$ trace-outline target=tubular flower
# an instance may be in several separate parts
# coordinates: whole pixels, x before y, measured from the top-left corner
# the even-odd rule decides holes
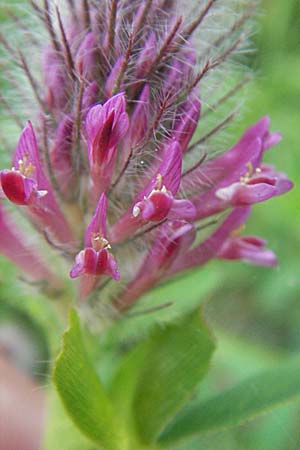
[[[102,1],[66,2],[62,15],[56,1],[44,1],[44,9],[32,2],[38,18],[50,37],[41,50],[42,72],[38,81],[26,53],[19,52],[19,63],[37,101],[36,115],[25,111],[27,122],[14,152],[12,166],[0,172],[0,194],[3,202],[8,200],[23,212],[39,234],[53,249],[53,259],[61,256],[66,272],[72,280],[78,278],[80,299],[100,295],[121,312],[128,309],[150,288],[183,270],[202,265],[213,259],[238,259],[266,266],[276,265],[276,256],[264,246],[266,242],[255,236],[240,236],[237,231],[245,223],[253,204],[288,192],[293,185],[286,175],[263,162],[264,152],[280,141],[281,135],[269,131],[271,121],[265,116],[246,131],[238,142],[227,150],[224,144],[217,155],[211,141],[232,118],[232,114],[211,128],[206,128],[215,116],[215,111],[242,87],[241,81],[224,93],[225,85],[213,95],[209,80],[224,80],[222,69],[236,49],[242,50],[245,26],[250,15],[251,5],[239,14],[224,15],[224,2],[200,1],[198,16],[190,17],[177,1]],[[45,279],[50,284],[56,284],[55,277],[24,238],[18,239],[18,229],[10,226],[1,205],[0,216],[0,251],[36,280]],[[12,114],[19,124],[25,118]],[[207,227],[204,240],[198,232]],[[5,49],[11,47],[3,38]],[[32,264],[25,264],[28,257]]]
[[[85,123],[88,143],[88,156],[91,176],[93,184],[92,188],[93,193],[96,197],[108,188],[113,174],[118,145],[127,132],[129,119],[126,110],[126,102],[124,92],[114,96],[103,105],[94,105],[88,112]]]
[[[62,214],[51,185],[46,177],[40,161],[39,153],[35,135],[32,125],[29,121],[21,135],[13,157],[13,162],[11,170],[5,170],[1,171],[0,176],[3,193],[13,203],[17,205],[27,206],[32,219],[39,227],[43,227],[48,232],[56,239],[65,244],[69,242],[72,237],[72,233],[67,221]]]
[[[83,276],[80,289],[81,297],[86,297],[93,289],[96,283],[99,281],[100,275],[107,275],[118,281],[120,277],[116,260],[110,252],[110,245],[107,239],[106,226],[106,217],[107,201],[104,192],[100,197],[96,210],[89,225],[86,230],[85,237],[84,249],[79,252],[75,259],[76,263],[70,273],[71,278]]]

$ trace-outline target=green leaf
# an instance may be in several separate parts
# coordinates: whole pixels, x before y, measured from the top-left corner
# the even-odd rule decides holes
[[[78,315],[73,309],[70,313],[70,327],[65,333],[63,337],[63,349],[56,362],[53,376],[56,387],[64,405],[70,416],[73,421],[82,432],[84,434],[100,447],[106,450],[119,450],[127,448],[127,437],[109,398],[102,385],[88,357],[84,344]]]
[[[224,392],[190,407],[184,412],[178,415],[177,417],[164,432],[160,438],[160,443],[165,445],[170,444],[178,440],[190,437],[196,434],[218,431],[230,427],[239,425],[282,404],[295,399],[300,399],[300,357],[279,367],[272,369],[251,377],[232,388]]]
[[[214,349],[214,343],[206,327],[202,322],[199,313],[188,316],[174,324],[170,324],[164,327],[157,327],[146,341],[138,345],[128,356],[123,363],[116,377],[111,389],[114,400],[120,407],[124,416],[130,422],[129,426],[135,427],[136,433],[142,443],[148,444],[155,441],[155,439],[166,425],[190,398],[195,388],[207,372],[211,356]]]
[[[140,449],[140,439],[136,429],[135,418],[133,412],[133,401],[135,394],[137,384],[139,380],[140,371],[144,364],[146,356],[144,342],[136,347],[133,351],[130,351],[122,361],[120,367],[111,383],[110,390],[110,396],[118,409],[119,414],[121,415],[131,438],[131,443],[130,450],[135,449]]]
[[[94,450],[95,446],[89,440],[85,438],[75,426],[68,415],[67,416],[62,404],[56,392],[52,389],[47,392],[47,413],[43,443],[43,450],[52,450],[56,448],[58,443],[63,450]]]

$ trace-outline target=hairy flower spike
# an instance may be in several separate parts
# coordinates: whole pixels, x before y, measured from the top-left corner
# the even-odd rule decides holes
[[[251,205],[288,192],[292,186],[286,175],[263,162],[264,152],[279,142],[280,134],[269,132],[270,122],[268,117],[263,118],[247,130],[237,144],[228,150],[223,145],[217,157],[211,141],[235,116],[227,110],[225,118],[218,115],[219,106],[225,107],[227,101],[241,89],[245,81],[231,83],[228,62],[235,51],[243,49],[249,19],[253,11],[251,0],[239,13],[231,14],[231,0],[213,1],[199,0],[197,13],[185,11],[186,4],[174,1],[67,1],[59,8],[54,1],[46,0],[43,8],[31,2],[42,26],[46,28],[49,38],[41,47],[42,72],[38,84],[33,61],[26,54],[34,55],[33,50],[18,52],[1,36],[5,50],[19,57],[18,64],[33,93],[34,106],[21,108],[34,123],[27,122],[14,153],[12,167],[1,171],[1,202],[7,200],[22,208],[30,222],[54,250],[57,258],[61,256],[72,279],[79,278],[79,295],[82,299],[99,293],[120,312],[129,308],[150,288],[180,271],[205,264],[212,259],[238,259],[265,266],[275,266],[276,258],[272,251],[265,248],[265,241],[255,236],[240,236],[236,231],[246,222]],[[47,278],[49,284],[56,285],[55,277],[26,242],[0,205],[0,251],[36,280]],[[2,102],[18,125],[24,121],[4,98]],[[8,76],[17,94],[22,99],[21,84]],[[202,240],[198,231],[208,226],[212,228]],[[110,279],[109,289],[103,288]]]

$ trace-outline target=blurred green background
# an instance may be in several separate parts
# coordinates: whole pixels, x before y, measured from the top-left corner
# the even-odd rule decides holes
[[[259,30],[255,37],[258,51],[251,60],[252,68],[256,75],[251,85],[243,119],[235,127],[236,136],[263,115],[270,114],[272,121],[272,129],[281,132],[284,138],[280,144],[268,153],[267,158],[294,181],[296,188],[286,195],[255,206],[253,214],[247,226],[246,232],[260,235],[268,240],[268,244],[278,255],[279,267],[275,269],[265,269],[239,263],[212,262],[196,283],[202,283],[207,301],[204,307],[205,316],[218,340],[219,346],[212,364],[210,380],[199,395],[204,395],[207,390],[219,390],[288,356],[300,352],[300,269],[299,260],[300,238],[300,172],[299,168],[300,130],[300,0],[263,0],[262,13],[259,17]],[[179,450],[298,450],[300,446],[300,405],[292,404],[282,407],[241,427],[194,441]],[[49,330],[53,333],[54,313],[40,298],[24,297],[22,286],[15,283],[16,272],[10,264],[1,259],[0,272],[0,320],[24,324],[37,349],[41,361],[48,358]],[[45,363],[37,369],[33,360],[33,374],[45,373]]]

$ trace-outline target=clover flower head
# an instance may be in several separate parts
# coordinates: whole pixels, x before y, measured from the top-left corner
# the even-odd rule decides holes
[[[16,224],[4,199],[16,205],[62,261],[63,271],[73,279],[79,279],[79,296],[105,299],[119,311],[127,310],[149,289],[181,271],[207,263],[211,259],[238,259],[265,266],[275,266],[276,258],[272,251],[265,248],[265,241],[255,236],[243,236],[238,232],[250,213],[251,205],[290,191],[292,184],[285,175],[263,161],[265,151],[280,141],[280,135],[269,131],[269,117],[264,117],[246,131],[236,144],[226,150],[223,138],[216,151],[214,139],[233,117],[232,113],[206,130],[245,82],[239,82],[232,86],[231,78],[234,54],[247,46],[247,23],[253,12],[253,4],[248,3],[242,8],[233,1],[202,0],[192,7],[172,0],[134,1],[120,0],[64,2],[60,4],[45,0],[42,7],[32,0],[31,4],[42,27],[42,37],[34,50],[40,57],[39,81],[29,51],[17,50],[2,35],[1,40],[5,49],[17,59],[17,63],[32,89],[36,104],[18,118],[6,100],[2,99],[17,123],[27,120],[13,155],[11,166],[1,171],[0,250],[35,281],[45,280],[50,285],[61,285],[62,269],[59,274],[26,236],[22,223]]]

